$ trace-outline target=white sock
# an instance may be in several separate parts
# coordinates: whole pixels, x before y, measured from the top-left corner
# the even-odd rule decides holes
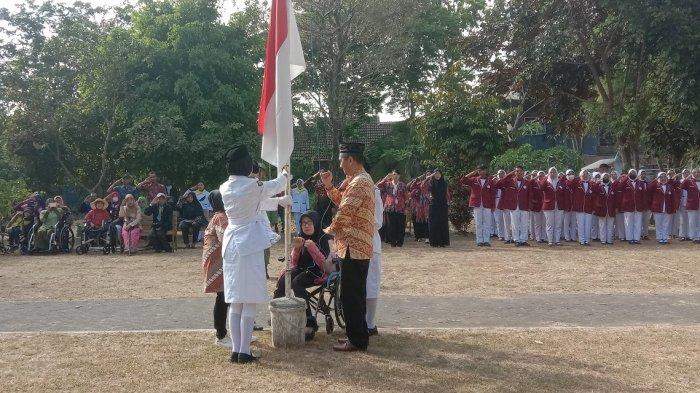
[[[229,310],[229,334],[231,338],[232,342],[232,352],[240,353],[241,341],[241,304],[236,303],[230,305]]]
[[[369,299],[369,297],[366,301],[366,320],[368,329],[372,329],[376,327],[375,320],[376,311],[377,307],[378,299],[376,298]]]
[[[242,317],[240,322],[241,338],[241,344],[240,349],[238,353],[251,354],[250,348],[250,344],[252,339],[254,323],[254,318],[250,317]]]

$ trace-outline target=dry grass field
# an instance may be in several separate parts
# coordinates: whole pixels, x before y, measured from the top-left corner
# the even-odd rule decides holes
[[[262,333],[254,351],[261,351],[263,358],[259,365],[235,365],[227,362],[227,350],[213,346],[211,333],[200,332],[68,334],[0,334],[0,392],[98,392],[140,392],[149,391],[194,392],[236,391],[259,392],[558,392],[691,392],[700,390],[700,344],[698,328],[635,328],[591,331],[586,330],[465,331],[412,333],[392,331],[373,339],[369,352],[350,354],[333,353],[330,349],[334,336],[319,335],[316,340],[301,350],[272,350],[267,333]]]
[[[471,237],[453,236],[453,244],[450,248],[435,249],[408,239],[404,248],[384,247],[382,290],[384,294],[404,294],[413,295],[429,293],[435,296],[462,295],[490,297],[507,297],[528,294],[567,293],[678,293],[697,292],[700,287],[700,246],[679,242],[663,247],[650,240],[639,246],[621,244],[605,247],[596,244],[586,249],[571,243],[555,248],[539,245],[528,248],[517,248],[496,242],[492,248],[476,248]],[[104,256],[98,253],[83,256],[71,255],[45,256],[0,256],[0,300],[53,299],[164,298],[203,296],[201,280],[201,249],[179,250],[173,254],[157,254],[148,252],[129,257],[120,254]],[[273,247],[270,274],[276,276],[282,266],[275,257],[284,253],[281,244]]]

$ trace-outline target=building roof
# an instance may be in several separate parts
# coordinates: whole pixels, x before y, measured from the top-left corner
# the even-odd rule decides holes
[[[295,146],[293,156],[296,158],[307,158],[316,160],[321,159],[331,159],[334,141],[330,130],[318,128],[318,132],[303,132],[295,133]],[[376,141],[390,133],[393,127],[397,122],[380,122],[376,120],[359,127],[360,128],[354,137],[345,138],[344,142],[357,142],[366,144],[370,144]]]

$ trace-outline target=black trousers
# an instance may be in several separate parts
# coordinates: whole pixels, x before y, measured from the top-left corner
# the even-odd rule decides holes
[[[217,292],[215,303],[213,311],[214,320],[214,324],[216,331],[216,337],[219,339],[223,339],[227,334],[227,316],[229,304],[225,302],[225,297],[223,292]]]
[[[310,296],[306,289],[315,286],[316,275],[307,270],[297,269],[291,270],[291,287],[293,292],[296,297],[301,298],[307,301],[306,315],[307,317],[307,326],[317,326],[308,302]],[[283,273],[278,280],[273,296],[275,298],[285,297],[285,276]]]
[[[190,233],[192,233],[192,244],[196,244],[198,239],[200,229],[200,225],[194,221],[190,220],[184,220],[180,222],[179,226],[182,232],[183,240],[186,246],[190,244]]]
[[[404,242],[405,234],[406,222],[406,218],[404,213],[388,212],[388,239],[389,243],[393,246],[403,246]]]
[[[366,321],[366,285],[369,263],[369,259],[360,260],[349,258],[349,251],[346,251],[346,255],[341,261],[341,282],[340,299],[346,324],[346,332],[349,342],[354,346],[362,350],[367,349],[369,340],[368,328]]]
[[[154,250],[159,251],[164,251],[168,252],[173,251],[167,239],[167,230],[159,228],[151,228],[150,239],[153,246]]]

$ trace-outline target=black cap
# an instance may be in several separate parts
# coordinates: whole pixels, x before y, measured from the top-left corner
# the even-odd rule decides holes
[[[364,149],[364,144],[360,143],[341,143],[339,146],[339,154],[356,155],[363,155]]]
[[[237,145],[228,150],[225,156],[225,162],[234,162],[240,160],[251,157],[248,151],[247,146],[243,145]]]

